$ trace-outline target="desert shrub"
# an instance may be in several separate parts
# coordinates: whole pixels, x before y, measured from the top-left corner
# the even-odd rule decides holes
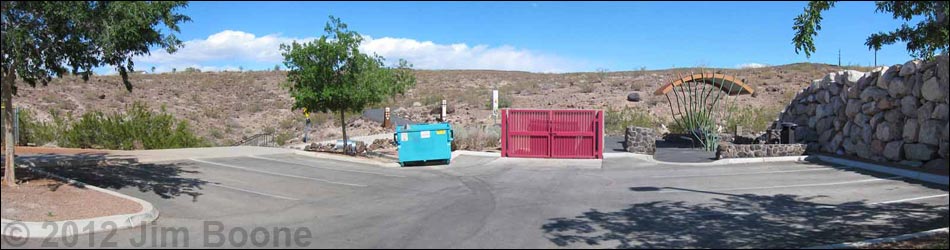
[[[625,134],[625,129],[630,126],[634,126],[648,128],[657,128],[657,121],[654,117],[644,110],[631,108],[623,108],[617,109],[609,108],[605,113],[605,129],[608,134],[617,135]]]
[[[36,145],[43,145],[60,141],[68,125],[65,118],[59,114],[56,110],[51,110],[51,121],[37,121],[33,116],[32,112],[22,108],[18,114],[19,124],[18,138],[21,145],[33,144]]]
[[[193,134],[187,121],[179,121],[165,111],[164,106],[159,113],[152,112],[144,104],[136,102],[124,113],[116,113],[108,115],[98,111],[86,113],[78,120],[69,125],[64,134],[61,146],[69,147],[111,149],[118,150],[183,148],[207,146],[207,141]]]
[[[778,107],[765,107],[745,106],[747,107],[735,108],[731,108],[731,115],[727,116],[725,120],[726,127],[724,131],[734,133],[736,126],[741,126],[745,131],[763,132],[773,123],[781,109]]]
[[[281,132],[276,134],[276,135],[274,139],[278,146],[284,146],[287,142],[295,138],[293,131],[283,131]]]
[[[511,95],[505,92],[499,91],[498,102],[498,108],[501,109],[506,108],[510,108],[512,105],[512,99]],[[486,108],[486,109],[491,110],[492,108],[492,104],[491,99],[490,97],[487,103]]]
[[[500,146],[500,136],[501,132],[499,127],[488,125],[490,126],[461,127],[453,128],[454,138],[451,145],[452,150],[468,150],[479,151],[487,149],[498,149]]]

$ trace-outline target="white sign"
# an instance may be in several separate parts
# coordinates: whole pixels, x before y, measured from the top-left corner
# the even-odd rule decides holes
[[[430,131],[421,131],[420,133],[420,137],[423,139],[430,138],[430,136],[431,138]]]
[[[409,137],[408,139],[408,133],[401,133],[401,141],[408,141]]]

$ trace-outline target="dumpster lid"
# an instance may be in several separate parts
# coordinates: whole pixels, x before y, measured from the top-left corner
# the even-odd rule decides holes
[[[430,131],[437,130],[451,130],[450,124],[446,123],[436,123],[428,124],[423,123],[419,124],[411,124],[396,126],[396,133],[405,132]]]

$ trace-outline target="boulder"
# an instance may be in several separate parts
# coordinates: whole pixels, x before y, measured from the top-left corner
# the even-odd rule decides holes
[[[895,102],[897,101],[887,98],[883,98],[877,102],[877,105],[878,109],[883,110],[887,110],[891,109],[895,106]]]
[[[628,94],[627,99],[628,101],[633,102],[639,102],[642,100],[639,93],[637,92],[632,93]]]
[[[950,119],[950,106],[947,105],[949,104],[940,104],[935,107],[933,112],[930,118],[938,120],[942,120],[946,121],[946,120]]]
[[[907,76],[912,75],[917,72],[918,67],[921,61],[913,60],[905,63],[901,68],[899,72],[899,76]]]
[[[908,94],[909,89],[907,85],[902,77],[896,77],[891,80],[890,84],[887,90],[890,96],[894,98],[899,98],[904,96]]]
[[[868,159],[872,156],[871,155],[870,143],[858,143],[855,148],[855,152],[854,152],[858,157]]]
[[[948,161],[945,159],[935,159],[930,161],[929,161],[923,165],[923,168],[929,170],[946,170],[948,167]]]
[[[847,104],[846,107],[846,112],[845,114],[849,117],[853,117],[859,113],[861,112],[862,105],[860,100],[854,99],[850,99]],[[916,112],[916,109],[913,111]]]
[[[901,128],[895,124],[885,122],[878,125],[875,134],[875,138],[881,141],[886,142],[892,141],[902,135],[899,130]]]
[[[905,116],[910,117],[917,118],[918,102],[917,98],[916,98],[912,96],[906,96],[901,99],[900,103],[900,107],[901,111]]]
[[[876,102],[868,102],[863,105],[862,106],[862,113],[869,115],[874,115],[880,112],[880,110],[876,104]]]
[[[888,95],[888,92],[886,90],[876,87],[869,87],[862,91],[860,95],[860,99],[864,102],[870,102],[874,100],[877,100],[883,97]]]
[[[932,102],[943,102],[945,97],[947,97],[948,93],[948,87],[941,87],[937,77],[931,77],[930,79],[926,80],[921,88],[921,94],[923,97],[925,99]]]
[[[892,161],[898,161],[903,159],[903,147],[904,141],[894,141],[887,144],[883,152],[884,157]]]
[[[887,66],[881,66],[871,71],[872,74],[878,76],[876,82],[875,80],[875,84],[878,88],[887,89],[887,85],[890,84],[884,79],[885,78],[880,76],[887,72],[888,68]]]
[[[946,82],[950,81],[950,79],[948,79],[948,54],[944,54],[937,57],[936,62],[937,60],[937,73],[938,77],[942,78],[940,82]]]
[[[829,105],[820,105],[816,108],[816,112],[815,116],[819,118],[823,118],[825,117],[834,115],[834,108],[832,105],[828,104]]]
[[[854,70],[847,70],[843,72],[842,82],[846,85],[851,86],[852,86],[858,83],[861,79],[865,77],[866,73]]]
[[[908,143],[916,143],[918,138],[918,133],[919,129],[918,120],[916,119],[908,119],[904,122],[902,134],[902,139]]]
[[[827,90],[822,90],[818,92],[817,96],[819,103],[826,104],[831,102],[831,95],[829,91]]]
[[[898,75],[898,71],[901,67],[890,67],[885,70],[881,72],[876,80],[876,86],[886,86],[882,88],[886,88],[892,79],[893,78]]]
[[[945,143],[941,143],[941,145],[939,148],[939,153],[940,157],[945,158],[950,158],[950,143],[944,142]]]
[[[906,159],[914,161],[928,161],[932,159],[934,155],[935,151],[930,147],[924,144],[904,144],[904,152]]]
[[[885,118],[883,113],[878,113],[876,114],[870,118],[870,122],[869,123],[871,128],[876,128],[877,126],[885,121]]]
[[[884,116],[886,121],[895,124],[899,124],[903,121],[904,117],[902,113],[900,111],[896,110],[890,110],[886,112]]]
[[[878,140],[874,140],[871,144],[871,153],[876,156],[878,155],[882,155],[885,148],[885,142]]]
[[[933,113],[935,105],[930,102],[926,102],[918,108],[917,115],[916,117],[921,120],[925,120],[929,118]]]
[[[944,123],[940,121],[930,119],[932,120],[926,120],[920,123],[918,142],[934,146],[939,146],[941,137],[943,133]]]

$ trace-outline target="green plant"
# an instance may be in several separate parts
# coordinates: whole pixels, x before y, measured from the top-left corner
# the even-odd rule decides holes
[[[621,135],[625,133],[626,128],[632,126],[656,129],[658,122],[654,117],[644,110],[632,108],[617,108],[619,109],[610,108],[606,110],[604,124],[606,132],[611,135]]]
[[[501,109],[505,108],[509,108],[512,106],[512,102],[511,97],[509,94],[499,91],[498,100],[498,108]],[[486,109],[491,110],[492,108],[492,103],[490,99],[489,99],[488,103],[487,101]]]
[[[911,56],[922,59],[928,59],[933,57],[937,51],[946,52],[950,43],[950,33],[948,29],[950,21],[947,17],[950,13],[950,5],[945,1],[877,1],[877,12],[892,14],[894,19],[902,19],[906,22],[916,19],[921,20],[915,27],[905,24],[893,31],[887,33],[881,32],[869,36],[865,44],[871,50],[879,51],[882,46],[906,41],[906,49]],[[795,33],[793,40],[795,47],[795,52],[803,51],[808,58],[815,50],[813,38],[821,28],[822,12],[833,8],[836,1],[810,1],[802,14],[795,18],[795,22],[793,26]]]
[[[312,42],[284,44],[280,46],[287,71],[287,88],[294,100],[293,109],[314,112],[339,112],[344,141],[347,140],[345,112],[361,112],[365,107],[382,102],[395,95],[402,94],[415,83],[415,77],[411,71],[411,66],[406,60],[399,60],[398,66],[391,68],[384,65],[384,58],[376,55],[371,56],[360,52],[359,47],[363,40],[361,34],[351,30],[338,18],[331,16],[325,27],[325,34]]]
[[[84,114],[80,119],[69,125],[64,134],[61,145],[66,147],[91,148],[122,150],[132,150],[139,146],[143,149],[156,149],[183,148],[207,146],[207,142],[193,134],[187,121],[178,121],[171,115],[166,113],[163,107],[160,113],[151,112],[143,103],[136,102],[124,113],[115,113],[107,115],[97,111]]]
[[[288,131],[283,131],[279,133],[278,132],[274,139],[278,146],[283,146],[290,140],[294,138],[294,134],[292,132]]]
[[[498,127],[487,125],[489,126],[460,127],[453,129],[453,131],[455,138],[452,142],[451,145],[452,150],[468,150],[479,151],[487,149],[498,149],[500,146],[500,128]]]
[[[725,129],[727,132],[734,133],[736,126],[741,126],[745,131],[763,132],[767,130],[777,117],[781,109],[778,107],[763,107],[748,106],[744,107],[734,107],[730,108],[731,116],[727,117],[725,124]]]

